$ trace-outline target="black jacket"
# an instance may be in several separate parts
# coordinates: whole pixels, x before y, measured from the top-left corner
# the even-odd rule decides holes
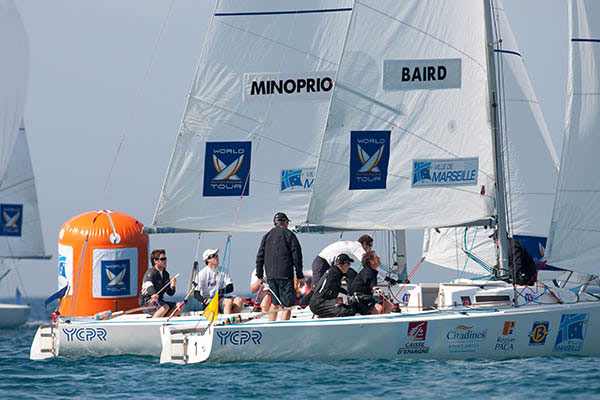
[[[145,274],[139,299],[139,304],[142,305],[146,304],[150,299],[152,295],[156,293],[169,283],[170,277],[168,271],[164,270],[161,277],[160,272],[152,266]],[[176,289],[169,286],[159,294],[159,300],[162,301],[165,293],[171,296],[175,294]]]
[[[350,286],[350,294],[358,293],[359,294],[373,296],[373,287],[377,285],[377,279],[378,271],[370,267],[363,267],[356,277],[352,282]]]
[[[346,275],[348,282],[348,286],[350,286],[352,281],[357,275],[356,271],[350,268],[346,274],[343,274],[341,270],[335,266],[330,268],[329,268],[321,278],[312,293],[310,304],[312,308],[319,303],[325,300],[336,299],[340,293],[348,294],[346,290],[342,286],[342,280]]]
[[[520,242],[512,238],[508,238],[508,258],[510,274],[509,278],[512,282],[513,276],[513,271],[516,271],[516,283],[523,285],[531,285],[537,281],[537,267],[533,259]]]
[[[302,252],[300,244],[295,234],[286,228],[280,226],[276,226],[263,236],[256,258],[256,274],[259,279],[263,277],[265,272],[268,279],[290,279],[294,277],[294,268],[295,266],[297,279],[304,279],[303,270]]]

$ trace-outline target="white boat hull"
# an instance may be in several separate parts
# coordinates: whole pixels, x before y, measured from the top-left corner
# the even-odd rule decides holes
[[[17,327],[24,324],[27,320],[30,314],[31,310],[30,306],[26,305],[18,304],[0,304],[0,328],[12,328]]]
[[[187,358],[177,361],[162,357],[161,362],[198,363],[206,358],[216,362],[247,361],[373,359],[411,358],[426,359],[456,359],[479,358],[499,359],[573,354],[591,356],[600,356],[600,336],[592,334],[600,329],[600,302],[583,302],[571,305],[527,306],[486,311],[438,311],[410,315],[404,314],[266,323],[262,322],[215,326],[208,338],[199,333],[187,335]],[[211,336],[210,354],[207,358],[200,350]]]

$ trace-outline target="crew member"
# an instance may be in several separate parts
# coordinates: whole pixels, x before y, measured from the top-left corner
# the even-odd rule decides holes
[[[342,286],[342,280],[345,276],[350,283],[358,273],[349,266],[354,260],[350,258],[347,254],[343,253],[336,257],[334,266],[328,269],[318,282],[310,300],[310,310],[320,318],[353,316],[356,312],[353,306],[341,303],[336,300],[340,293],[349,294]]]
[[[272,303],[268,285],[265,281],[264,277],[260,279],[256,276],[256,269],[254,269],[251,274],[250,291],[252,293],[257,293],[255,301],[255,311],[269,311]]]
[[[290,221],[285,213],[279,212],[273,217],[274,227],[263,236],[256,258],[256,275],[261,280],[266,273],[268,286],[273,295],[271,299],[272,303],[271,310],[280,310],[282,306],[289,307],[295,304],[296,296],[294,289],[294,267],[299,288],[304,287],[305,283],[302,264],[302,252],[300,244],[295,234],[287,229]],[[281,317],[282,320],[289,320],[291,316],[291,310],[284,310]],[[277,311],[269,315],[269,320],[274,321],[277,317]]]
[[[533,285],[537,280],[537,274],[538,270],[535,262],[531,256],[520,242],[513,238],[507,236],[509,275],[508,279],[511,283],[514,277],[516,284],[523,285]],[[489,236],[493,239],[497,247],[498,245],[498,232],[496,229],[493,234]]]
[[[178,305],[174,302],[166,302],[163,299],[165,293],[171,296],[175,295],[176,287],[176,278],[171,279],[168,271],[166,271],[167,262],[166,251],[162,248],[151,251],[150,258],[152,265],[145,274],[139,299],[140,306],[145,307],[150,307],[144,311],[154,318],[162,317],[172,312]],[[181,310],[179,310],[176,315],[180,314]]]
[[[363,256],[361,261],[363,268],[353,280],[350,286],[350,292],[354,297],[356,311],[364,315],[371,314],[391,313],[391,304],[382,300],[377,301],[374,296],[374,292],[379,290],[377,283],[378,268],[381,264],[380,259],[374,251],[368,250]]]
[[[219,249],[208,249],[203,252],[203,256],[206,266],[198,272],[195,280],[197,286],[193,296],[206,307],[215,294],[219,289],[219,311],[225,314],[238,313],[242,311],[243,297],[230,298],[223,295],[234,291],[233,283],[230,277],[222,271],[219,271]]]

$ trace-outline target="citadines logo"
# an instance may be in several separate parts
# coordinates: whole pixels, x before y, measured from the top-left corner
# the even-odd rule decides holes
[[[391,131],[351,131],[350,146],[351,150],[350,155],[350,169],[349,190],[381,189],[385,189],[387,177],[390,152],[390,139]]]
[[[480,328],[473,326],[469,326],[460,324],[454,329],[447,331],[446,336],[449,352],[454,353],[467,353],[476,352],[485,341],[488,333],[488,328]]]
[[[0,204],[0,212],[1,216],[0,223],[0,236],[21,236],[22,219],[23,209],[23,205],[17,204]]]
[[[251,142],[206,142],[203,196],[209,197],[226,196],[248,196],[250,183],[249,180],[251,156]]]
[[[244,74],[244,101],[262,100],[272,98],[276,98],[281,100],[312,99],[328,99],[333,88],[335,72],[331,71],[326,71],[322,72],[288,73],[248,73]]]

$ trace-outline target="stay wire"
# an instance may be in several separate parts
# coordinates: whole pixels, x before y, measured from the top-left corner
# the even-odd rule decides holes
[[[130,108],[130,114],[128,119],[128,123],[124,124],[121,138],[114,157],[104,186],[103,197],[105,196],[112,174],[115,165],[126,137],[127,129],[127,125],[133,121],[135,114],[137,104],[144,88],[153,65],[155,61],[158,48],[166,26],[167,22],[172,10],[175,0],[171,0],[169,6],[167,13],[162,22],[158,37],[153,50],[150,62],[146,70],[139,88],[132,105]]]

